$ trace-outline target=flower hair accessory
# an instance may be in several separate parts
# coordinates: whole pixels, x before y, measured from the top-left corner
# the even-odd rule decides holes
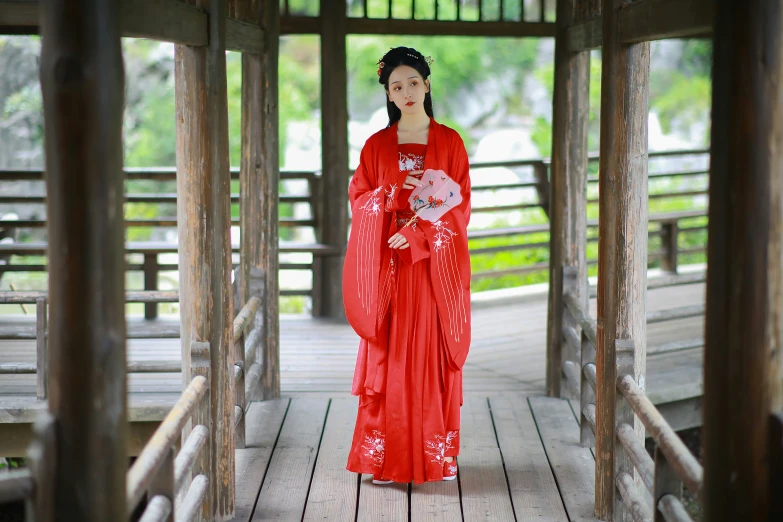
[[[378,67],[377,72],[378,76],[381,76],[382,72],[383,69],[385,65],[383,61],[379,60],[377,63]]]

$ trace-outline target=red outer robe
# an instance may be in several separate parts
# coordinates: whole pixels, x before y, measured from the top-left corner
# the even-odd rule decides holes
[[[399,230],[391,212],[384,210],[409,209],[407,197],[411,192],[392,188],[401,187],[405,177],[399,170],[397,128],[395,124],[369,137],[361,153],[360,162],[349,187],[349,195],[352,212],[352,226],[345,259],[343,277],[343,296],[347,320],[360,337],[368,341],[368,349],[359,353],[352,389],[353,395],[385,393],[385,367],[387,335],[385,329],[394,280],[393,256],[386,240]],[[425,235],[417,234],[411,226],[401,229],[411,248],[396,251],[401,261],[411,263],[429,255],[433,290],[436,298],[441,327],[446,339],[448,363],[453,369],[461,370],[468,354],[471,336],[470,293],[470,262],[466,229],[470,216],[470,182],[468,157],[462,140],[457,132],[431,119],[424,169],[442,170],[460,185],[463,200],[458,207],[450,210],[435,224],[422,219],[416,222]]]
[[[406,174],[399,160],[403,147],[397,145],[397,125],[373,134],[362,150],[361,161],[349,188],[353,222],[344,266],[343,293],[347,318],[361,338],[352,388],[360,403],[347,469],[404,483],[442,480],[447,458],[459,455],[459,421],[462,398],[462,370],[470,343],[470,270],[466,228],[470,213],[469,167],[464,144],[456,132],[431,120],[423,168],[444,171],[459,184],[463,201],[434,223],[423,220],[400,230],[412,214],[407,200],[412,190],[401,190]],[[409,249],[389,249],[387,240],[399,230],[408,239]]]

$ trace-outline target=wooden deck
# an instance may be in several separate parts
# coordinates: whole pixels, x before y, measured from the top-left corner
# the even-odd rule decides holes
[[[516,394],[467,397],[462,408],[461,446],[458,480],[417,485],[410,484],[372,485],[370,474],[361,476],[345,470],[357,407],[355,398],[299,397],[251,404],[248,414],[248,448],[237,451],[237,496],[236,521],[388,521],[550,521],[593,520],[594,460],[590,449],[579,447],[579,428],[569,401]]]
[[[473,341],[464,371],[465,396],[488,397],[513,393],[529,396],[544,395],[545,357],[546,293],[539,293],[503,302],[485,303],[473,309]],[[327,399],[348,397],[359,339],[347,324],[294,316],[281,317],[281,386],[284,397]],[[702,352],[701,348],[649,356],[647,362],[647,393],[676,429],[696,425],[700,416],[700,399],[702,392]],[[130,404],[129,416],[132,422],[152,424],[163,418],[181,391],[180,373],[167,374],[133,374],[129,376]],[[10,440],[6,424],[30,424],[45,404],[35,399],[35,375],[0,375],[0,436],[0,440]],[[703,317],[648,325],[648,345],[652,346],[680,339],[698,338],[703,335]],[[704,284],[696,284],[648,291],[648,310],[703,303]],[[180,346],[178,339],[135,339],[128,342],[130,360],[166,360],[179,358]],[[0,362],[35,362],[35,341],[0,341]],[[0,316],[0,328],[17,327],[34,328],[33,317]],[[22,449],[26,430],[14,429]],[[595,314],[595,299],[591,303],[591,314]],[[162,318],[157,323],[174,322]]]

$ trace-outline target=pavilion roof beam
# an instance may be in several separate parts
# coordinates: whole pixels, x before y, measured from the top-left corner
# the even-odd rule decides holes
[[[549,22],[476,21],[462,21],[426,20],[350,17],[346,19],[347,34],[368,34],[384,35],[389,34],[439,36],[486,36],[509,37],[554,37],[555,29],[554,24]],[[290,17],[281,17],[281,34],[319,34],[321,25],[318,17]]]
[[[129,0],[123,3],[124,8],[121,16],[122,36],[144,38],[194,46],[205,46],[209,44],[208,31],[208,14],[203,10],[179,0]],[[0,34],[39,34],[39,6],[36,0],[0,0]],[[226,50],[255,53],[262,53],[263,31],[261,27],[252,23],[226,18]]]
[[[712,2],[708,0],[640,0],[625,6],[620,12],[618,20],[618,30],[620,41],[626,44],[673,38],[693,38],[710,37],[712,33]],[[602,41],[602,20],[600,16],[587,21],[576,23],[567,29],[568,49],[573,52],[600,48]]]

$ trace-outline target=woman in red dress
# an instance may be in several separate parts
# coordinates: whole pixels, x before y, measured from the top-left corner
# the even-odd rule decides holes
[[[361,153],[360,163],[350,184],[349,193],[353,219],[344,267],[343,292],[347,319],[361,338],[351,393],[359,396],[359,408],[347,470],[372,475],[375,484],[439,481],[456,479],[460,437],[460,408],[462,401],[462,370],[470,344],[470,268],[466,228],[470,215],[470,183],[467,153],[459,133],[433,120],[429,60],[412,48],[400,47],[390,50],[379,62],[379,82],[385,87],[390,125],[369,138]],[[445,171],[460,187],[462,201],[434,222],[416,218],[407,201],[413,189],[422,185],[421,176],[428,169]]]

